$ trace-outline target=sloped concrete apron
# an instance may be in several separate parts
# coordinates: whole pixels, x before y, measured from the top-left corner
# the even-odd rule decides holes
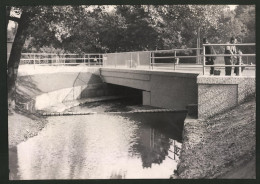
[[[71,106],[73,104],[63,104],[66,102],[82,99],[94,97],[107,96],[113,94],[113,89],[110,89],[102,80],[100,76],[99,68],[91,68],[87,71],[63,72],[63,71],[51,74],[44,73],[38,74],[33,75],[21,76],[20,82],[20,86],[19,90],[23,90],[25,95],[30,96],[30,101],[25,102],[20,104],[26,109],[32,112],[39,110],[44,110],[53,106],[56,106],[56,109],[60,112]]]

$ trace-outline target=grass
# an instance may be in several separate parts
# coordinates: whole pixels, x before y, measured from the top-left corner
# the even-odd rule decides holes
[[[178,178],[217,178],[235,168],[238,168],[240,163],[244,163],[249,161],[255,157],[255,149],[256,145],[255,128],[256,121],[255,116],[256,107],[255,98],[251,98],[227,112],[223,113],[204,121],[186,121],[184,127],[183,145],[177,171]]]

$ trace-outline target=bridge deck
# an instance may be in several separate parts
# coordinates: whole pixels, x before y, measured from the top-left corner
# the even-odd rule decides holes
[[[23,65],[19,66],[19,68],[18,75],[22,76],[23,75],[32,75],[44,73],[49,73],[70,72],[81,72],[88,71],[89,68],[98,68],[101,66],[92,66],[90,67],[85,65],[69,66],[60,65],[56,66],[44,65],[31,65],[27,64],[29,65]],[[149,66],[135,68],[119,67],[102,67],[104,68],[119,69],[138,70],[153,71],[170,72],[185,73],[202,74],[202,65],[190,64],[179,64],[181,65],[176,65],[175,71],[173,65],[167,65],[155,66],[152,68],[147,67]],[[253,68],[247,68],[243,71],[242,76],[255,76],[255,68],[251,67]],[[216,67],[216,69],[221,70],[221,74],[219,75],[223,76],[225,73],[225,69],[223,68]],[[210,67],[206,68],[206,74],[204,75],[209,75],[209,73]],[[232,76],[236,76],[235,75],[232,71]]]

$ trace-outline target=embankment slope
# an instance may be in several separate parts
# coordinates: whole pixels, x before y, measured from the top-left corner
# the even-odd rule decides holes
[[[255,178],[255,162],[251,160],[255,160],[256,142],[256,104],[255,97],[250,97],[244,102],[231,110],[206,120],[186,120],[184,125],[183,140],[183,147],[181,152],[180,161],[177,168],[177,178],[251,178]],[[249,173],[245,175],[237,174],[240,173]]]

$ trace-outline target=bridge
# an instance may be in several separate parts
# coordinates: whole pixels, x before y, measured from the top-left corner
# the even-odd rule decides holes
[[[101,75],[104,82],[117,85],[129,87],[137,89],[142,90],[143,100],[143,105],[149,105],[157,107],[176,109],[186,109],[186,106],[190,104],[198,104],[197,97],[198,86],[196,82],[198,74],[196,73],[189,73],[158,71],[136,70],[124,69],[101,68]]]
[[[33,60],[29,58],[23,60],[35,67],[55,67],[64,68],[59,72],[75,72],[74,78],[69,79],[74,81],[73,85],[66,87],[66,90],[58,88],[59,92],[48,92],[48,95],[38,96],[38,102],[48,101],[48,97],[53,103],[57,98],[62,102],[80,98],[89,97],[90,91],[97,88],[100,95],[108,94],[105,92],[100,92],[100,88],[110,91],[109,86],[101,87],[99,85],[108,84],[133,88],[141,91],[143,105],[148,105],[156,107],[167,108],[178,110],[183,110],[193,108],[197,111],[199,118],[204,118],[212,116],[220,112],[233,107],[244,100],[248,96],[255,93],[255,65],[250,63],[242,65],[248,68],[239,76],[223,76],[224,71],[223,64],[219,64],[213,65],[223,71],[220,76],[209,76],[208,73],[209,66],[205,65],[205,55],[186,55],[178,53],[181,51],[187,51],[191,50],[190,54],[198,49],[189,49],[183,50],[133,52],[102,54],[91,54],[81,57],[74,55],[70,55],[74,57],[60,57],[55,59],[48,57],[43,57],[38,59],[34,54]],[[74,86],[80,75],[84,75],[89,74],[99,76],[101,80],[94,85],[89,83],[91,77],[86,75],[84,83],[79,86]],[[39,103],[35,103],[38,109],[45,107]],[[243,57],[248,56],[256,56],[253,54],[244,54]],[[80,64],[81,67],[73,66]],[[50,77],[45,80],[51,80]],[[73,60],[75,62],[67,62]]]

